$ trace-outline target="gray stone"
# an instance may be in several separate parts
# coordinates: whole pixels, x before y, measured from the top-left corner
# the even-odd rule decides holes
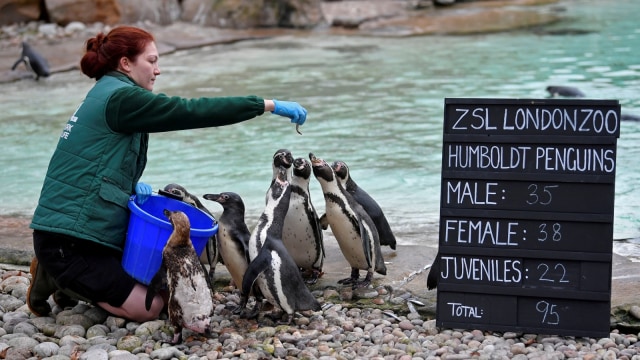
[[[74,336],[82,338],[85,337],[86,331],[84,327],[80,325],[73,324],[71,325],[65,325],[59,326],[54,335],[54,336],[58,338],[62,338],[66,336]]]
[[[35,346],[34,346],[33,350],[34,354],[35,355],[40,358],[47,358],[57,354],[57,353],[59,349],[59,345],[53,342],[42,342]]]
[[[107,351],[103,349],[94,349],[92,348],[82,354],[79,359],[82,360],[108,360],[109,356]]]
[[[136,348],[141,346],[142,342],[142,341],[138,336],[128,335],[119,339],[117,343],[117,349],[122,350],[131,351]]]

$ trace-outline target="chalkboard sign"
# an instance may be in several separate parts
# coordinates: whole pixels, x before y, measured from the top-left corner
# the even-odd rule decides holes
[[[438,262],[438,293],[436,323],[440,327],[599,337],[608,336],[611,295],[611,275],[617,138],[620,132],[620,105],[616,100],[503,99],[474,99],[446,98],[445,102]]]

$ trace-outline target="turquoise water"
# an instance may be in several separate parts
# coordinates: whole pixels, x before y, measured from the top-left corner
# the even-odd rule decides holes
[[[540,29],[467,36],[431,36],[398,38],[331,36],[320,32],[183,51],[160,58],[161,73],[155,91],[191,97],[256,94],[264,97],[299,101],[310,111],[307,123],[302,128],[302,136],[283,118],[268,114],[251,121],[226,127],[151,135],[148,166],[142,180],[159,189],[169,182],[178,182],[197,195],[209,192],[234,191],[242,195],[247,205],[247,222],[254,222],[262,208],[271,173],[271,156],[279,148],[288,147],[296,157],[307,157],[310,151],[329,161],[341,159],[350,166],[354,179],[380,203],[402,243],[437,246],[437,223],[439,218],[443,106],[445,97],[520,98],[545,98],[547,85],[567,85],[579,87],[590,99],[619,99],[623,113],[640,115],[640,25],[636,19],[640,4],[633,0],[611,2],[578,0],[563,2],[565,21]],[[31,214],[35,207],[48,161],[64,124],[93,82],[76,71],[56,74],[42,82],[25,81],[0,85],[2,146],[0,182],[2,186],[0,214]],[[636,211],[640,196],[640,122],[622,122],[617,159],[614,236],[616,253],[640,256],[640,216]],[[320,212],[324,207],[320,187],[314,179],[311,189],[314,203]],[[583,35],[543,35],[569,29],[585,31]],[[215,213],[222,211],[215,203],[205,203]]]

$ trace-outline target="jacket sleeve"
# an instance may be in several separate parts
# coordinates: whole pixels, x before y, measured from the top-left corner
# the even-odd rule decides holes
[[[157,94],[136,86],[122,88],[113,93],[108,102],[105,115],[108,124],[113,131],[125,133],[142,132],[149,133],[229,125],[251,119],[264,113],[264,99],[256,96],[234,97],[206,97],[189,99],[176,96],[170,97],[164,94]]]

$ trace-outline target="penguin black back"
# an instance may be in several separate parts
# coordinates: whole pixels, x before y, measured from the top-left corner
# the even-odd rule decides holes
[[[350,193],[353,197],[364,209],[369,215],[373,221],[378,232],[379,236],[380,245],[386,245],[395,251],[396,247],[396,238],[379,204],[364,190],[358,186],[351,176],[348,166],[342,161],[334,161],[332,167],[336,175],[340,180],[346,191]]]
[[[41,77],[48,77],[50,73],[49,65],[46,59],[31,46],[27,42],[23,41],[22,44],[22,51],[21,56],[12,66],[11,70],[15,70],[16,67],[23,61],[28,70],[34,71],[37,81]]]
[[[278,172],[267,193],[267,203],[250,237],[249,250],[251,261],[243,279],[241,306],[246,306],[247,296],[255,282],[259,287],[263,295],[270,303],[284,311],[287,315],[287,324],[291,321],[295,311],[302,310],[320,310],[320,305],[305,284],[297,266],[286,249],[282,241],[282,233],[284,221],[288,210],[291,193],[290,183],[287,179],[286,168],[280,167]]]

